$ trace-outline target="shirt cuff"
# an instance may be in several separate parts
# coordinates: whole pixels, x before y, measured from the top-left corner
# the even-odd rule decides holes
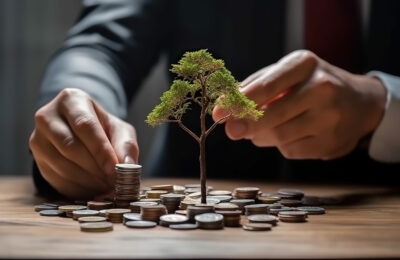
[[[399,136],[400,132],[400,77],[391,75],[377,71],[372,71],[367,74],[380,79],[387,91],[387,98],[385,112],[381,121],[372,136],[369,147],[369,154],[372,159],[382,162],[391,163],[400,162],[400,140]]]

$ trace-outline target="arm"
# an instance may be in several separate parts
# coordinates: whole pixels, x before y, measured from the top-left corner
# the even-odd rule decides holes
[[[118,118],[126,115],[127,102],[132,96],[152,66],[156,62],[165,40],[166,25],[165,18],[167,1],[85,1],[82,15],[70,31],[64,43],[54,56],[47,69],[40,93],[39,109],[35,116],[35,128],[30,139],[30,147],[35,158],[33,176],[39,191],[48,195],[53,187],[64,196],[73,197],[89,197],[106,191],[112,187],[113,179],[113,165],[117,162],[137,162],[138,150],[135,131],[132,126]]]

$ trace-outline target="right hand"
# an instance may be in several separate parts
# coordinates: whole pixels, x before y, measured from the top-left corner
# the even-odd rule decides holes
[[[133,126],[108,113],[102,108],[84,91],[77,89],[64,89],[50,102],[38,110],[35,115],[35,128],[29,140],[29,145],[42,175],[58,192],[70,198],[89,198],[111,191],[115,181],[114,170],[114,165],[119,162],[130,163],[137,163],[139,152],[135,130]]]

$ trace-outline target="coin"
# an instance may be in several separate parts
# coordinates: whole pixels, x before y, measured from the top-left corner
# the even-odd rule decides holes
[[[285,222],[305,222],[307,217],[307,212],[301,211],[282,211],[278,213],[279,220]]]
[[[167,215],[162,215],[160,218],[160,225],[167,226],[168,226],[171,224],[181,224],[188,221],[189,220],[187,216],[176,214],[165,214]]]
[[[135,202],[131,202],[130,205],[131,212],[136,213],[140,213],[141,207],[141,206],[146,205],[150,205],[150,206],[154,205],[158,205],[158,203],[156,202],[141,201],[137,201]]]
[[[237,210],[231,211],[233,210],[227,211],[222,211],[218,210],[220,211],[216,211],[216,213],[223,215],[224,219],[224,226],[231,227],[236,227],[240,226],[240,223],[242,211],[241,210]]]
[[[281,204],[285,206],[291,207],[295,207],[303,205],[302,204],[301,200],[289,199],[282,199],[278,202]]]
[[[167,214],[167,210],[165,206],[163,205],[154,205],[152,206],[146,205],[141,207],[141,216],[143,220],[158,222],[160,217],[161,216]]]
[[[206,213],[210,213],[214,212],[214,207],[210,205],[199,205],[195,206],[188,206],[186,210],[187,212],[187,216],[191,222],[195,220],[195,216],[201,214]]]
[[[290,199],[301,199],[304,195],[305,194],[301,191],[297,189],[291,189],[283,188],[278,190],[278,196],[279,194],[281,198]]]
[[[250,223],[268,223],[274,225],[277,223],[278,219],[276,216],[267,214],[254,214],[256,215],[251,215],[247,217]]]
[[[123,216],[123,223],[125,223],[129,221],[137,221],[142,220],[141,215],[138,213],[124,213]]]
[[[195,216],[196,223],[197,223],[199,228],[206,229],[219,229],[223,228],[223,219],[224,219],[223,215],[215,213],[204,213]]]
[[[106,218],[101,216],[85,216],[83,217],[79,217],[78,220],[80,223],[95,222],[102,222],[106,221]]]
[[[41,216],[61,216],[65,214],[66,213],[60,210],[54,209],[49,209],[47,210],[42,210],[39,212]]]
[[[259,188],[255,187],[238,187],[240,188],[236,188],[234,192],[234,197],[237,199],[256,199],[257,197],[258,191],[259,193]]]
[[[108,219],[109,220],[113,223],[122,223],[123,221],[123,214],[128,213],[130,213],[130,210],[128,209],[122,209],[116,208],[114,209],[110,209],[106,210],[106,215]]]
[[[199,225],[190,223],[186,223],[184,224],[175,224],[169,225],[170,230],[171,229],[180,230],[193,230],[198,228],[198,226]]]
[[[268,214],[269,210],[269,208],[268,204],[251,204],[249,205],[245,205],[244,207],[245,211],[245,215],[250,216],[248,215],[259,214]]]
[[[178,185],[173,185],[173,192],[177,194],[184,194],[185,188],[184,186]]]
[[[235,204],[231,203],[219,203],[214,206],[215,210],[221,210],[226,211],[230,210],[234,211],[239,209],[239,206]]]
[[[58,208],[58,206],[56,205],[40,204],[39,205],[35,205],[34,208],[35,211],[38,212],[42,211],[43,210],[57,210]]]
[[[258,195],[257,200],[260,201],[261,203],[265,203],[268,204],[278,202],[281,198],[278,196],[261,196],[263,195],[259,196]]]
[[[72,212],[73,216],[74,221],[75,220],[78,220],[79,217],[88,216],[94,216],[99,215],[99,211],[95,210],[90,210],[84,209],[86,210],[76,210]]]
[[[224,203],[228,202],[233,199],[233,197],[229,195],[216,195],[212,196],[208,196],[207,199],[209,204],[209,199],[215,199],[220,201],[220,203]]]
[[[80,227],[81,231],[88,232],[101,232],[112,231],[113,229],[113,224],[108,222],[92,222],[90,223],[84,223],[80,224]]]
[[[112,207],[113,205],[113,203],[108,201],[88,201],[87,204],[87,208],[93,210],[99,210],[108,209]]]
[[[272,229],[272,225],[267,223],[247,223],[243,224],[243,229],[249,231],[268,231]]]
[[[297,207],[297,210],[302,211],[308,212],[306,213],[309,215],[314,215],[325,214],[325,209],[321,207],[304,206],[302,207]]]
[[[159,199],[162,194],[167,194],[168,192],[169,191],[159,190],[151,190],[146,192],[146,197],[149,198],[155,199]]]
[[[73,217],[73,213],[72,212],[76,210],[83,210],[87,208],[86,206],[80,205],[65,205],[63,206],[59,206],[58,209],[64,212],[65,212],[65,213],[67,217],[71,217],[71,218]]]
[[[157,226],[157,223],[152,221],[129,221],[125,223],[126,226],[132,228],[152,228]]]
[[[154,185],[150,187],[152,191],[153,190],[163,190],[169,192],[171,192],[171,194],[174,190],[174,186],[171,184],[165,184],[161,185]]]
[[[208,195],[215,196],[219,196],[226,195],[231,196],[232,194],[232,192],[227,190],[213,190],[214,191],[210,191],[208,194]]]

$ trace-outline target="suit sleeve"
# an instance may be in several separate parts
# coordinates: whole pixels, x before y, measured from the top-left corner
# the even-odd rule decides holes
[[[395,76],[378,71],[374,71],[367,74],[380,79],[384,85],[387,91],[387,101],[384,115],[380,123],[372,136],[369,147],[369,155],[374,159],[378,161],[390,163],[396,163],[400,162],[400,140],[399,136],[400,130],[400,77]]]
[[[90,95],[107,111],[121,118],[126,117],[128,101],[132,98],[142,81],[156,62],[166,43],[168,23],[167,15],[168,0],[116,0],[112,1],[100,0],[83,1],[83,10],[77,22],[70,30],[60,49],[56,52],[48,65],[40,91],[38,107],[43,106],[55,97],[62,89],[70,87],[82,89]],[[49,184],[43,179],[34,161],[33,168],[33,177],[39,192],[49,194],[54,192]]]

